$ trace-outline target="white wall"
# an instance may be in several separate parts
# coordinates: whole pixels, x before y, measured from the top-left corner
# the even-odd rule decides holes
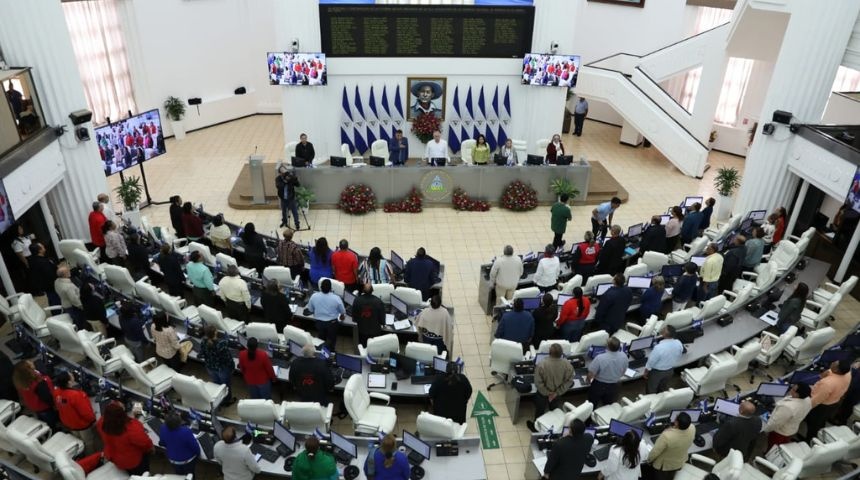
[[[34,205],[62,180],[66,173],[65,163],[60,149],[59,142],[55,141],[35,155],[4,178],[4,183],[13,214],[16,218],[24,213]]]
[[[753,67],[748,85],[739,110],[737,125],[733,127],[714,123],[713,128],[717,131],[718,137],[714,145],[714,149],[742,156],[746,156],[749,140],[749,131],[758,120],[772,75],[774,63],[761,60],[757,60]]]

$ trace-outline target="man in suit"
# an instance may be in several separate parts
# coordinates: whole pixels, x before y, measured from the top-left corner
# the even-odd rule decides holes
[[[756,408],[754,404],[748,401],[743,401],[739,408],[739,416],[733,417],[720,425],[713,438],[713,448],[719,455],[726,456],[731,448],[741,452],[745,461],[749,460],[752,449],[762,428],[761,418],[756,413]]]
[[[430,299],[430,293],[431,287],[435,284],[438,273],[438,268],[433,260],[427,256],[425,249],[421,246],[417,251],[416,256],[409,260],[406,264],[404,270],[404,279],[409,287],[416,289],[421,291],[423,300]]]
[[[685,411],[677,416],[673,426],[667,429],[661,434],[647,458],[655,472],[654,479],[659,480],[670,480],[674,478],[676,472],[681,469],[688,459],[688,451],[695,437],[695,428],[691,428],[691,418]]]
[[[626,241],[621,235],[621,228],[617,225],[613,225],[610,230],[611,236],[603,245],[599,254],[597,267],[595,273],[615,275],[623,272],[624,268],[624,251],[626,247]]]
[[[624,323],[627,311],[632,302],[632,290],[625,285],[625,279],[623,274],[616,274],[613,279],[613,286],[608,289],[600,298],[598,302],[594,318],[597,328],[606,330],[611,337]]]
[[[393,166],[403,166],[408,158],[408,141],[404,140],[402,130],[398,129],[395,133],[395,137],[389,140],[389,151],[390,153],[389,160]]]
[[[295,153],[295,157],[305,160],[307,166],[311,165],[313,160],[315,157],[315,152],[313,144],[307,140],[307,135],[303,132],[300,136],[300,142],[296,146]]]
[[[585,425],[580,419],[574,419],[569,425],[569,434],[556,441],[547,456],[547,460],[542,479],[547,480],[577,479],[583,470],[586,457],[590,451],[594,441],[593,435],[585,433]]]
[[[640,253],[643,253],[647,251],[654,251],[662,253],[666,253],[666,232],[665,228],[661,223],[661,216],[653,216],[649,225],[642,235],[639,246]]]

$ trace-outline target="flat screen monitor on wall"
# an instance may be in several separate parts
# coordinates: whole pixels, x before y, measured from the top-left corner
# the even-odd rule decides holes
[[[327,72],[326,55],[322,53],[301,53],[279,52],[269,52],[267,56],[267,62],[270,85],[305,86],[314,86],[327,85]]]
[[[6,190],[4,182],[0,179],[0,233],[4,232],[14,224],[14,220],[12,210]]]
[[[845,203],[856,212],[860,213],[860,168],[859,166],[855,173],[851,186],[847,195]]]
[[[120,121],[115,122],[95,128],[96,141],[106,176],[117,173],[162,154],[166,153],[159,111],[154,109]]]
[[[575,87],[581,63],[580,55],[559,55],[535,53],[530,53],[523,58],[522,85],[551,86],[571,88]]]

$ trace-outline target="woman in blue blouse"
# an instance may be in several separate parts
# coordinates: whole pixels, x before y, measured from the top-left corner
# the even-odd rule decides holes
[[[317,289],[318,281],[324,277],[333,278],[333,274],[331,260],[332,252],[325,237],[321,237],[316,240],[315,246],[309,251],[310,267],[310,275],[311,285],[313,289]]]

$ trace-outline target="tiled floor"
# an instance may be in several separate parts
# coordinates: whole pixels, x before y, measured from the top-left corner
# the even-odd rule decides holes
[[[515,213],[496,208],[484,213],[465,213],[443,208],[431,208],[418,215],[375,213],[359,217],[342,214],[336,210],[311,210],[308,217],[313,230],[296,235],[304,243],[324,235],[331,241],[346,237],[354,249],[365,252],[374,246],[411,253],[420,245],[446,265],[444,303],[454,307],[456,312],[455,355],[464,359],[468,376],[475,389],[486,392],[486,386],[491,380],[488,364],[490,324],[476,301],[479,266],[501,252],[504,245],[510,244],[519,252],[541,248],[552,238],[549,226],[549,207],[540,207],[533,212]],[[166,201],[170,195],[179,194],[186,200],[204,204],[207,211],[224,213],[233,222],[255,222],[259,232],[273,232],[280,222],[277,211],[234,211],[227,206],[227,195],[243,163],[256,146],[271,162],[281,156],[284,143],[280,116],[255,116],[189,134],[184,141],[167,140],[167,149],[169,153],[145,164],[150,191],[154,201]],[[711,169],[699,180],[682,175],[654,148],[632,148],[618,144],[619,128],[588,121],[581,139],[566,134],[562,139],[573,154],[600,161],[630,193],[630,201],[622,206],[615,215],[615,222],[625,227],[648,218],[689,195],[713,196],[713,177],[717,168],[723,166],[744,167],[744,159],[716,152],[710,156]],[[501,416],[495,420],[503,448],[484,452],[488,478],[495,480],[522,479],[528,452],[529,433],[522,422],[513,426],[504,406],[504,389],[498,388],[488,393],[488,397]],[[838,309],[836,324],[843,332],[855,323],[860,310],[860,303],[849,297]],[[577,240],[589,225],[590,207],[575,207],[567,239]],[[399,428],[413,429],[415,418],[424,405],[397,403]],[[142,211],[154,225],[169,225],[167,206],[153,206]],[[338,421],[334,428],[345,432],[349,427],[346,422]],[[531,417],[531,407],[525,405],[524,418]],[[476,433],[476,425],[470,420],[469,432]],[[574,395],[570,400],[577,403],[583,400]],[[642,386],[630,386],[637,393]]]

